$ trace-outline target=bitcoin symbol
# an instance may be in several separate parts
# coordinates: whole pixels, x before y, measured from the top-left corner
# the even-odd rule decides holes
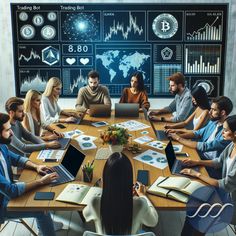
[[[166,13],[165,13],[158,15],[153,21],[152,25],[152,29],[155,35],[162,39],[170,38],[173,37],[176,33],[178,29],[178,23],[176,19],[173,15]]]
[[[170,28],[170,24],[166,21],[164,20],[161,22],[162,26],[161,30],[164,32],[168,31]]]

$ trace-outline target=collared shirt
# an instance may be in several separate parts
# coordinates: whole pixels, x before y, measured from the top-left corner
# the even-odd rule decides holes
[[[28,158],[23,157],[12,152],[8,149],[6,145],[0,144],[0,150],[4,159],[6,164],[10,181],[6,178],[4,168],[0,161],[0,214],[0,224],[4,222],[4,219],[6,211],[7,205],[10,199],[13,198],[17,197],[21,195],[25,192],[25,188],[26,184],[24,182],[20,182],[14,183],[12,180],[12,173],[11,166],[25,167],[24,166],[25,164],[28,160]]]
[[[3,169],[3,170],[5,174],[6,179],[10,182],[11,181],[10,178],[7,167],[7,164],[5,160],[1,151],[0,152],[0,164],[2,165]]]
[[[211,142],[216,138],[216,134],[217,134],[219,129],[222,129],[221,125],[222,127],[223,125],[218,123],[215,128],[215,129],[209,137],[207,141],[207,142]],[[217,158],[217,152],[216,150],[214,151],[205,152],[204,155],[206,158],[207,159],[211,160]]]
[[[170,106],[163,108],[166,109],[171,113],[176,112],[172,119],[173,122],[178,122],[186,120],[191,113],[193,109],[191,92],[186,86],[185,88],[182,93],[183,94],[176,94],[174,100],[168,105]]]
[[[209,141],[209,138],[215,130],[218,124],[218,121],[209,121],[207,125],[204,127],[198,130],[194,131],[193,132],[196,138],[200,139],[199,140],[197,143],[197,150],[201,152],[201,153],[205,158],[205,152],[216,151],[216,155],[211,157],[210,159],[218,158],[219,157],[221,153],[230,142],[231,141],[224,140],[222,134],[223,127],[224,126],[220,125],[216,132],[215,137],[214,139]]]

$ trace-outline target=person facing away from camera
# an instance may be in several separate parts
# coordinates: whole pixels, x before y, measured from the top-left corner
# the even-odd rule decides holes
[[[111,235],[123,235],[136,234],[141,228],[143,224],[150,227],[154,227],[158,221],[158,215],[154,207],[145,194],[145,189],[143,185],[139,184],[137,190],[134,191],[138,195],[133,197],[134,190],[133,185],[133,172],[131,162],[125,154],[116,152],[110,156],[105,165],[103,172],[103,191],[101,197],[94,197],[91,201],[91,203],[86,206],[82,213],[87,221],[94,221],[97,233]]]

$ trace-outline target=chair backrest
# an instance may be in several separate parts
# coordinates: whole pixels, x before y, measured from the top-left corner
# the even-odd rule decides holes
[[[83,236],[104,236],[106,235],[96,233],[94,232],[89,231],[85,231],[83,234]],[[133,235],[128,235],[131,236],[154,236],[156,235],[152,232],[146,232],[142,233]],[[126,236],[128,236],[127,234]]]

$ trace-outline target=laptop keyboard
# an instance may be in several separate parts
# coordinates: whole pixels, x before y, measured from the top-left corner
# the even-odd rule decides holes
[[[72,180],[69,176],[65,174],[65,173],[60,166],[55,166],[51,168],[54,171],[50,171],[50,170],[46,173],[50,173],[55,172],[60,176],[57,179],[52,182],[53,186],[54,184],[58,184],[68,182]]]

